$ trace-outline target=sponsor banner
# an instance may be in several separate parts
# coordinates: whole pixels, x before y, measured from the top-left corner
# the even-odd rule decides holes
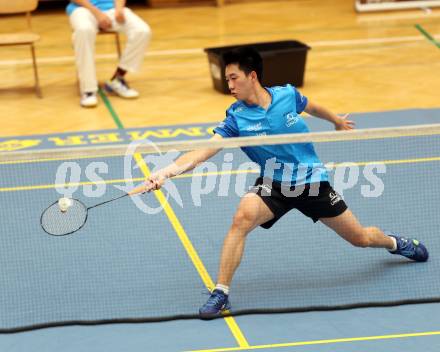
[[[199,124],[142,128],[137,128],[121,130],[112,130],[80,132],[64,133],[63,134],[23,136],[0,138],[0,152],[9,152],[25,150],[51,149],[52,148],[81,147],[99,145],[109,145],[126,144],[147,139],[153,142],[172,141],[194,139],[207,139],[213,134],[212,129],[217,126],[212,122],[211,124]]]

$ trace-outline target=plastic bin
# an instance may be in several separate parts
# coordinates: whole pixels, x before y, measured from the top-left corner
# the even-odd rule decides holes
[[[262,57],[263,63],[263,78],[261,82],[263,86],[268,86],[284,85],[288,83],[298,87],[303,85],[307,51],[311,48],[303,43],[293,40],[283,41],[260,43],[208,48],[204,49],[207,54],[214,88],[221,93],[229,94],[229,90],[225,77],[225,67],[223,58],[223,54],[227,51],[238,48],[245,47],[253,47],[259,52]]]

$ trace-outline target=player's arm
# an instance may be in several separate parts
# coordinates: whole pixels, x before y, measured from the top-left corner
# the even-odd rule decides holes
[[[310,101],[308,101],[304,111],[311,115],[328,121],[334,124],[336,130],[353,130],[355,123],[348,119],[348,114],[341,116],[335,114],[326,108]]]
[[[148,177],[144,184],[131,191],[130,194],[135,194],[160,189],[166,180],[180,174],[190,171],[200,164],[209,159],[222,149],[210,148],[208,149],[204,149],[191,151],[184,154],[179,157],[171,164]],[[222,136],[215,133],[211,140],[217,140],[222,138]]]
[[[199,164],[204,162],[209,159],[220,151],[220,149],[212,148],[207,149],[203,149],[191,151],[186,153],[182,155],[178,158],[173,163],[157,172],[165,178],[170,178],[183,173],[190,171],[195,168]],[[218,134],[214,134],[211,140],[217,140],[223,138]]]

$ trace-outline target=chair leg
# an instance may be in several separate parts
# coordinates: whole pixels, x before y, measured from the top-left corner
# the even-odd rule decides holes
[[[35,82],[35,91],[38,98],[42,98],[41,88],[40,87],[38,73],[37,64],[36,62],[35,49],[33,44],[31,44],[31,51],[33,63],[34,76]]]
[[[115,38],[117,50],[118,58],[121,58],[121,47],[119,33],[115,33]]]

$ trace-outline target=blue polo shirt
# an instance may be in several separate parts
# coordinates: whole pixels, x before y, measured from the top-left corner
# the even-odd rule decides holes
[[[258,105],[248,105],[243,101],[238,101],[231,105],[226,112],[226,118],[213,131],[223,137],[260,136],[293,133],[302,133],[309,132],[308,126],[299,114],[304,111],[307,104],[307,98],[300,93],[296,88],[290,85],[266,88],[272,98],[271,103],[267,110]],[[325,167],[317,156],[312,143],[297,143],[293,144],[258,146],[252,146],[240,148],[254,162],[260,165],[261,170],[260,176],[268,177],[276,181],[292,185],[300,185],[315,182],[328,181],[328,176]]]
[[[102,11],[106,11],[111,9],[114,8],[114,0],[89,0],[89,2],[100,10]],[[66,10],[67,14],[70,16],[73,11],[80,6],[73,2],[71,2],[67,5]]]

